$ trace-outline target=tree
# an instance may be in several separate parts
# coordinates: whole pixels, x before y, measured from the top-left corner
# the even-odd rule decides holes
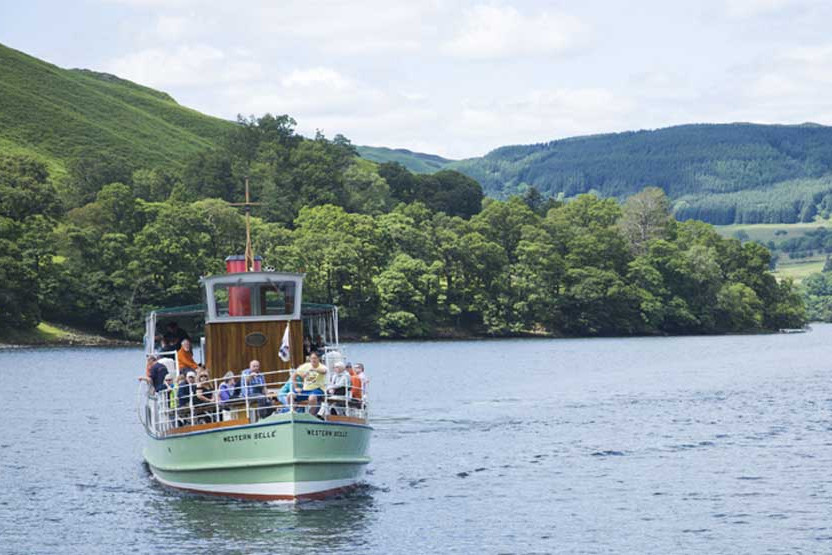
[[[357,164],[352,164],[344,173],[344,185],[346,193],[346,206],[348,210],[368,214],[381,214],[387,212],[390,201],[390,191],[387,182],[375,172],[369,169],[361,167]]]
[[[240,201],[244,190],[244,184],[234,179],[232,171],[232,160],[226,152],[217,150],[201,152],[194,156],[187,162],[182,174],[182,181],[186,193],[194,200],[202,198],[216,198],[231,202]]]
[[[415,175],[410,172],[401,164],[394,162],[387,162],[379,165],[378,170],[379,175],[388,183],[392,199],[399,202],[410,203],[416,200],[419,186]]]
[[[119,182],[128,184],[133,170],[130,163],[122,157],[109,152],[89,149],[81,151],[71,158],[68,164],[68,175],[67,179],[68,187],[64,200],[66,205],[72,207],[81,206],[93,201],[100,188],[107,184]]]
[[[631,248],[636,255],[646,254],[649,241],[658,238],[668,238],[672,225],[672,218],[669,200],[662,189],[654,187],[649,187],[636,194],[629,197],[624,204],[622,216],[619,225]]]

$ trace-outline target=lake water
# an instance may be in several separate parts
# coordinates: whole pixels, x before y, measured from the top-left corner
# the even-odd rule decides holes
[[[791,335],[617,339],[375,343],[349,345],[350,360],[365,362],[370,377],[375,429],[365,487],[341,498],[298,505],[232,501],[178,493],[155,484],[141,459],[142,430],[136,419],[136,378],[144,369],[139,349],[32,349],[0,351],[3,426],[0,430],[0,552],[27,553],[151,552],[460,553],[830,553],[832,544],[832,326],[816,325],[812,333]]]

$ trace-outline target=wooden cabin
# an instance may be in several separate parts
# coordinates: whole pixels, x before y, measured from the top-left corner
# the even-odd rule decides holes
[[[237,373],[249,366],[251,360],[256,359],[261,362],[262,371],[267,372],[299,367],[305,360],[303,341],[304,333],[312,339],[321,334],[328,343],[337,344],[337,310],[333,305],[302,304],[303,274],[262,271],[225,274],[201,278],[206,304],[172,309],[164,309],[152,312],[148,318],[146,337],[151,339],[146,348],[148,353],[158,352],[152,338],[158,337],[157,325],[178,317],[191,317],[204,321],[193,325],[191,332],[197,330],[204,323],[204,337],[199,338],[192,332],[194,347],[202,346],[202,361],[209,370],[212,378],[221,378],[228,370]],[[279,353],[287,325],[289,329],[289,361],[281,360]]]

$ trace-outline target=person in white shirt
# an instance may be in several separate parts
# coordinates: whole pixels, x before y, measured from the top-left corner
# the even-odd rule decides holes
[[[334,371],[330,376],[327,388],[327,392],[330,397],[334,396],[341,398],[331,400],[331,406],[346,408],[346,401],[347,389],[349,385],[349,376],[345,370],[345,365],[342,361],[334,364]]]

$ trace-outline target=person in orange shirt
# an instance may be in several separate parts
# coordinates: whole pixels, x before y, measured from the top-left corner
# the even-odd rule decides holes
[[[354,368],[350,365],[350,406],[356,407],[360,407],[363,405],[365,381],[363,370],[363,364],[357,363]]]
[[[177,359],[180,373],[186,372],[189,370],[197,371],[198,365],[194,360],[190,339],[183,339],[180,349],[177,352]]]

